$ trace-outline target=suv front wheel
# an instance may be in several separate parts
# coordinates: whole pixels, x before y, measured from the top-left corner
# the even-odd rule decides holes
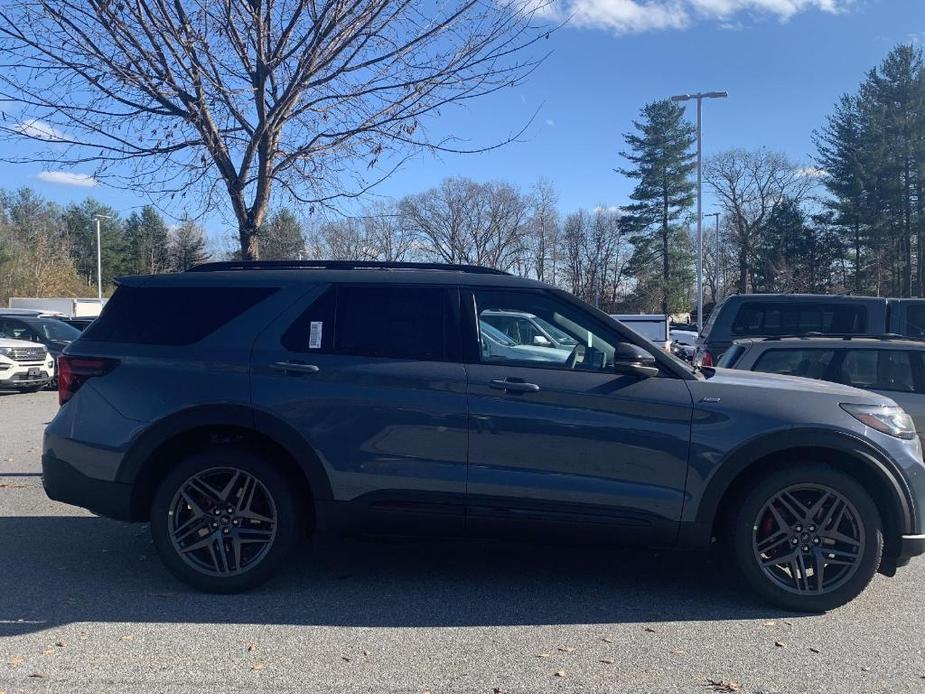
[[[789,610],[815,612],[830,610],[847,603],[863,591],[875,574],[880,563],[883,549],[882,521],[875,503],[863,487],[851,476],[823,464],[803,464],[776,471],[753,485],[741,504],[734,523],[734,550],[740,570],[753,589],[772,603]]]
[[[289,556],[297,537],[298,505],[290,485],[270,462],[246,451],[232,448],[219,448],[190,456],[178,464],[161,483],[153,500],[150,521],[154,542],[165,565],[178,578],[201,591],[229,593],[251,589],[269,579]]]

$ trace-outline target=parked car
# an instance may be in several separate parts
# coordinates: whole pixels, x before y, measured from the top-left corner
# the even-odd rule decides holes
[[[877,392],[893,399],[912,417],[920,438],[925,442],[925,341],[890,337],[867,337],[845,336],[839,337],[754,338],[736,341],[719,362],[719,366],[723,367],[825,380]]]
[[[514,361],[521,360],[526,362],[539,361],[546,361],[564,363],[571,354],[571,350],[527,345],[521,345],[484,320],[479,320],[479,333],[482,355],[491,358],[498,358],[503,357]]]
[[[301,531],[488,537],[529,537],[580,543],[706,548],[717,545],[760,596],[787,609],[818,611],[833,608],[859,595],[877,571],[890,575],[925,549],[925,467],[911,418],[887,396],[831,383],[722,369],[696,369],[667,354],[631,330],[561,290],[531,280],[468,266],[317,262],[213,262],[184,273],[123,279],[99,319],[68,347],[60,362],[59,411],[44,431],[43,481],[48,496],[117,519],[148,522],[161,559],[176,576],[201,590],[231,592],[254,588],[287,563]],[[520,350],[516,357],[482,352],[478,324],[500,313],[540,318],[574,343],[563,364]]]
[[[672,354],[689,362],[693,361],[695,355],[698,335],[696,331],[673,329],[670,332],[671,343],[670,348]]]
[[[58,320],[82,332],[97,318],[95,316],[91,317],[58,317]]]
[[[40,315],[11,314],[0,311],[0,337],[23,340],[44,345],[53,360],[53,375],[50,387],[54,387],[57,371],[57,362],[64,348],[81,335],[80,331],[56,318]]]
[[[747,294],[728,297],[713,310],[698,343],[696,360],[705,366],[715,365],[734,340],[750,337],[768,337],[786,335],[881,335],[889,333],[915,337],[925,337],[925,299],[891,299],[868,297],[791,294]]]
[[[46,386],[54,375],[54,362],[44,346],[31,342],[19,340],[0,338],[0,389],[15,390],[22,392],[35,392]]]
[[[492,310],[486,310],[481,313],[480,320],[494,327],[514,341],[518,345],[572,350],[576,344],[575,340],[569,335],[554,325],[532,314],[514,311]]]

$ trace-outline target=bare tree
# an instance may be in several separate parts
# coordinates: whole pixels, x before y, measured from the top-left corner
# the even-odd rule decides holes
[[[738,273],[737,288],[739,293],[746,293],[749,289],[755,247],[763,226],[774,209],[786,199],[802,201],[814,185],[814,180],[783,154],[762,149],[751,151],[735,149],[718,154],[707,161],[704,170],[705,179],[713,189],[728,219],[730,238],[735,246]]]
[[[16,122],[0,122],[0,133],[49,145],[43,152],[7,155],[6,159],[72,167],[93,166],[91,175],[112,185],[141,190],[158,199],[180,197],[204,211],[220,205],[234,214],[243,258],[258,257],[257,230],[264,220],[274,188],[311,208],[366,191],[419,148],[464,152],[457,139],[429,139],[425,121],[445,108],[520,83],[538,63],[523,50],[549,33],[532,20],[540,5],[513,0],[485,2],[457,0],[436,4],[419,0],[61,0],[16,0],[0,8],[0,49],[5,57],[0,75],[0,101],[20,106]]]
[[[440,186],[420,194],[404,198],[400,204],[400,210],[405,226],[419,237],[423,253],[444,262],[482,265],[507,271],[515,267],[522,256],[524,239],[528,217],[528,200],[511,184],[500,182],[479,183],[463,178],[451,178],[443,181]]]
[[[557,209],[558,195],[553,186],[548,180],[540,179],[531,191],[530,212],[526,239],[530,263],[529,272],[523,274],[531,274],[539,280],[555,284],[557,280],[558,249],[560,242],[560,223]]]
[[[563,278],[566,287],[576,296],[605,310],[613,309],[620,301],[627,288],[628,266],[632,253],[628,230],[621,222],[621,215],[618,211],[598,208],[592,213],[582,210],[568,216],[564,222],[562,234]]]
[[[397,261],[411,260],[415,256],[417,245],[413,234],[406,229],[395,207],[383,204],[378,204],[364,210],[362,215],[337,219],[319,224],[309,243],[309,251],[314,257],[338,260]]]

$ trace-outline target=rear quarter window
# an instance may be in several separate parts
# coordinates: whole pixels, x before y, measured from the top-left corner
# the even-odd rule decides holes
[[[820,349],[773,349],[767,351],[759,357],[752,370],[770,373],[817,379],[825,379],[834,356],[834,350]]]
[[[84,340],[170,346],[188,345],[199,341],[276,292],[276,288],[242,287],[143,287],[121,286],[106,304],[100,316],[83,333]]]

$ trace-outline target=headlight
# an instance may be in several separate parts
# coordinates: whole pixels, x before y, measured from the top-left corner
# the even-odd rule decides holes
[[[5,356],[10,354],[13,350],[13,348],[9,347],[0,347],[0,355],[4,355]]]
[[[912,418],[899,406],[881,406],[843,403],[839,406],[860,422],[880,432],[902,439],[910,440],[916,437],[915,427]]]

